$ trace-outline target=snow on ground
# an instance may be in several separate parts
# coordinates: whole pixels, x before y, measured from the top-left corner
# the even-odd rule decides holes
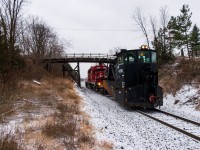
[[[31,112],[25,113],[21,110],[19,109],[15,111],[15,116],[9,117],[10,118],[5,118],[4,123],[1,123],[0,126],[0,134],[4,133],[3,134],[5,135],[8,134],[14,135],[16,131],[25,132],[25,128],[36,127],[39,125],[38,120],[42,119],[54,113],[55,111],[54,109],[46,107],[45,107],[38,109],[34,110]],[[27,124],[24,123],[24,119],[25,121],[27,118]],[[28,123],[29,122],[31,123]]]
[[[164,103],[163,107],[160,108],[165,111],[171,112],[178,115],[183,116],[189,119],[194,119],[192,120],[200,122],[200,111],[195,110],[195,108],[200,102],[200,87],[197,86],[185,85],[178,91],[177,91],[176,95],[169,94],[164,97]],[[196,99],[196,102],[192,102],[189,100],[193,100]],[[175,105],[175,101],[178,101],[177,105],[176,103]]]
[[[184,135],[161,124],[133,111],[133,110],[120,106],[119,104],[104,96],[85,88],[81,88],[83,89],[78,89],[79,94],[83,97],[84,105],[83,110],[91,116],[91,123],[96,129],[96,138],[101,141],[102,139],[114,144],[113,145],[114,149],[137,150],[161,150],[159,149],[165,150],[169,149],[174,150],[183,150],[187,149],[196,150],[200,148],[200,143]]]

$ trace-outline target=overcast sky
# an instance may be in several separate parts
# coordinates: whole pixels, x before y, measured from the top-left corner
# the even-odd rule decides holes
[[[139,48],[142,44],[146,44],[145,39],[143,35],[140,31],[136,31],[139,29],[135,23],[132,17],[135,10],[138,6],[142,10],[147,19],[147,23],[150,16],[156,16],[159,23],[159,11],[162,7],[167,6],[168,8],[169,16],[176,16],[180,14],[180,10],[183,4],[189,4],[190,9],[193,14],[192,19],[193,23],[196,23],[200,28],[200,18],[199,20],[200,8],[199,10],[200,2],[196,0],[139,0],[33,0],[28,7],[29,9],[28,13],[31,15],[38,16],[47,22],[49,26],[53,27],[60,37],[65,39],[70,42],[71,40],[72,48],[66,52],[71,53],[108,53],[109,50],[115,47],[119,47],[129,49]],[[150,29],[150,26],[147,28]]]

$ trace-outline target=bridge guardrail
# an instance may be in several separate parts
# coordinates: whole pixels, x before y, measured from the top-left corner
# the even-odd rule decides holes
[[[113,59],[117,58],[113,55],[100,53],[69,53],[71,54],[67,54],[66,53],[65,58],[102,58]]]

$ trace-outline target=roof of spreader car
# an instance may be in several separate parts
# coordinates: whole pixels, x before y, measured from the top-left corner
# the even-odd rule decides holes
[[[153,49],[149,49],[147,45],[143,45],[138,49],[131,49],[129,50],[125,49],[121,49],[119,53],[118,51],[114,56],[117,56],[122,54],[128,51],[138,51],[145,50],[152,51],[156,51]]]

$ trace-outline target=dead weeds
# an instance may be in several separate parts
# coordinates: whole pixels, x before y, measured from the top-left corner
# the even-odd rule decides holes
[[[3,150],[24,150],[24,147],[23,149],[20,143],[16,138],[15,136],[14,138],[14,136],[10,134],[4,135],[1,134],[0,139],[0,149]]]
[[[50,137],[59,138],[74,138],[77,131],[77,126],[76,122],[72,121],[72,122],[65,123],[61,122],[49,123],[47,121],[46,125],[42,128],[42,133]]]
[[[200,61],[198,60],[193,59],[189,60],[188,59],[184,59],[178,58],[172,66],[172,64],[163,66],[159,71],[159,81],[160,84],[163,88],[165,93],[172,93],[173,95],[177,92],[176,91],[180,90],[181,87],[186,84],[193,84],[191,85],[199,84],[200,82]]]
[[[89,117],[85,115],[81,111],[81,99],[78,95],[74,89],[74,86],[72,82],[66,79],[60,78],[50,78],[50,77],[46,80],[40,79],[41,85],[36,84],[31,81],[26,81],[20,82],[20,88],[18,98],[23,106],[19,109],[18,113],[23,113],[24,118],[22,122],[22,127],[16,127],[15,136],[23,140],[23,144],[26,145],[25,148],[32,147],[31,149],[52,149],[53,146],[56,149],[84,149],[86,148],[91,149],[95,147],[95,140],[92,132],[93,128],[91,126],[88,121]],[[6,112],[16,106],[14,105],[7,105],[7,107],[0,106],[5,109],[0,109],[0,113]],[[19,144],[19,142],[12,138],[8,138],[3,140],[3,141],[7,140],[7,143],[12,142],[10,145]],[[37,118],[36,112],[40,114]],[[18,147],[19,150],[22,147]]]
[[[0,123],[4,122],[4,118],[6,115],[6,117],[10,116],[14,114],[14,111],[10,111],[14,108],[14,105],[12,104],[1,104],[0,107]]]

